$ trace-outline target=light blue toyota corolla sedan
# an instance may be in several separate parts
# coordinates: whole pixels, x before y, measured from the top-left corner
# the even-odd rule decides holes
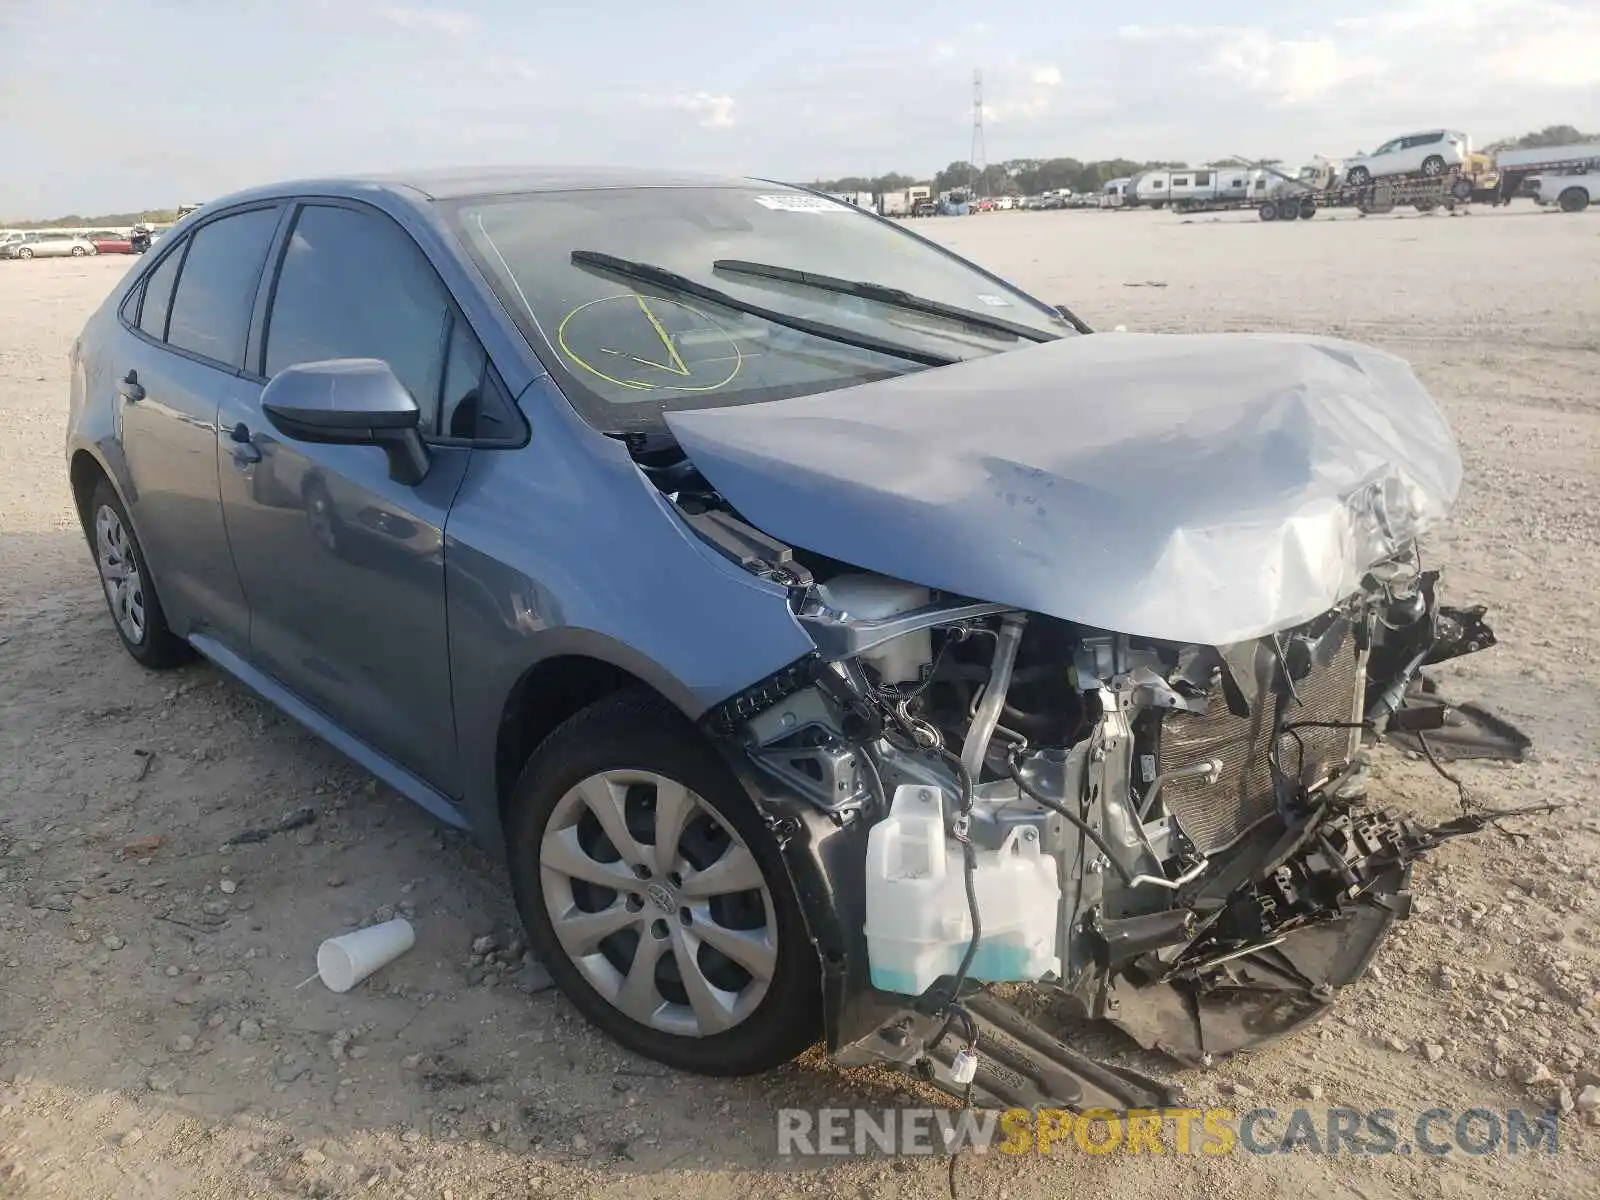
[[[501,849],[532,945],[581,1011],[625,1046],[685,1070],[746,1074],[786,1061],[820,1036],[843,1063],[888,1060],[985,1102],[1132,1107],[1170,1101],[1168,1084],[1095,1063],[995,997],[993,983],[1041,983],[1180,1059],[1232,1053],[1312,1020],[1364,967],[1404,905],[1410,861],[1444,835],[1360,805],[1367,740],[1431,720],[1414,684],[1423,665],[1493,644],[1480,610],[1443,607],[1413,544],[1454,502],[1461,464],[1441,413],[1402,361],[1360,345],[1303,336],[1105,334],[890,221],[805,189],[757,180],[549,169],[297,182],[245,191],[187,214],[114,291],[73,346],[68,460],[73,491],[119,638],[150,669],[203,655],[441,819]]]

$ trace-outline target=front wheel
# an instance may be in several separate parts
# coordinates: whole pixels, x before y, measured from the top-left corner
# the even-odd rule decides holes
[[[1358,166],[1351,169],[1347,175],[1347,181],[1350,185],[1363,186],[1371,182],[1371,173],[1367,168]]]
[[[21,260],[31,260],[34,256],[33,251],[27,247],[23,247],[16,251],[16,257]]]
[[[83,257],[88,253],[82,246],[75,246],[70,250],[73,257]]]
[[[1446,165],[1444,159],[1436,154],[1425,159],[1422,165],[1422,174],[1427,177],[1437,177],[1445,173]]]
[[[1581,188],[1573,187],[1565,190],[1558,196],[1558,202],[1562,211],[1568,213],[1576,213],[1584,211],[1590,205],[1590,198],[1588,192]]]
[[[820,968],[776,843],[739,782],[691,722],[651,692],[619,692],[569,719],[540,746],[517,782],[506,829],[513,893],[531,944],[559,987],[596,1026],[629,1049],[680,1070],[723,1076],[758,1073],[789,1061],[814,1041],[820,1029]]]

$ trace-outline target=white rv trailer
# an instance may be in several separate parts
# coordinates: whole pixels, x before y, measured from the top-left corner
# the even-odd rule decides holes
[[[1134,186],[1135,203],[1158,208],[1169,205],[1179,210],[1226,201],[1244,201],[1264,198],[1270,187],[1268,172],[1258,168],[1210,165],[1198,168],[1147,172],[1137,177]]]
[[[1123,177],[1107,181],[1103,186],[1099,199],[1099,207],[1106,209],[1122,208],[1127,205],[1129,187],[1133,182],[1132,177]]]
[[[1494,164],[1499,171],[1543,169],[1570,165],[1575,168],[1600,162],[1600,141],[1527,149],[1498,151],[1494,153]]]

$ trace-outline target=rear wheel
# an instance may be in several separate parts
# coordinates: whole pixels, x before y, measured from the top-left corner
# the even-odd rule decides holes
[[[1571,187],[1559,194],[1558,202],[1562,211],[1568,213],[1575,213],[1584,211],[1590,205],[1590,197],[1586,190],[1576,187]]]
[[[1431,177],[1436,177],[1441,175],[1445,172],[1446,166],[1444,159],[1437,155],[1431,155],[1423,161],[1421,169],[1424,176]]]
[[[746,1075],[779,1066],[810,1045],[819,1032],[820,970],[776,843],[739,782],[691,723],[655,694],[640,690],[615,694],[571,718],[542,744],[518,780],[506,828],[513,892],[531,944],[563,992],[600,1029],[631,1050],[678,1069],[714,1075]]]
[[[1357,186],[1363,186],[1371,182],[1371,172],[1365,167],[1358,166],[1350,169],[1346,177],[1349,184]]]
[[[1258,215],[1262,221],[1275,221],[1278,217],[1278,205],[1274,202],[1268,202],[1261,205],[1258,210]]]
[[[169,628],[150,576],[148,566],[123,506],[109,482],[102,478],[97,483],[90,498],[88,536],[114,626],[128,653],[142,665],[155,669],[172,668],[190,660],[194,651]]]

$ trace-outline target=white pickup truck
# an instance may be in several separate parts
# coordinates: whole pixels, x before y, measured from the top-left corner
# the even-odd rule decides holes
[[[1590,170],[1582,174],[1564,175],[1551,173],[1538,175],[1528,180],[1524,186],[1528,194],[1542,206],[1559,205],[1562,211],[1570,213],[1581,212],[1592,203],[1600,203],[1600,170]]]

